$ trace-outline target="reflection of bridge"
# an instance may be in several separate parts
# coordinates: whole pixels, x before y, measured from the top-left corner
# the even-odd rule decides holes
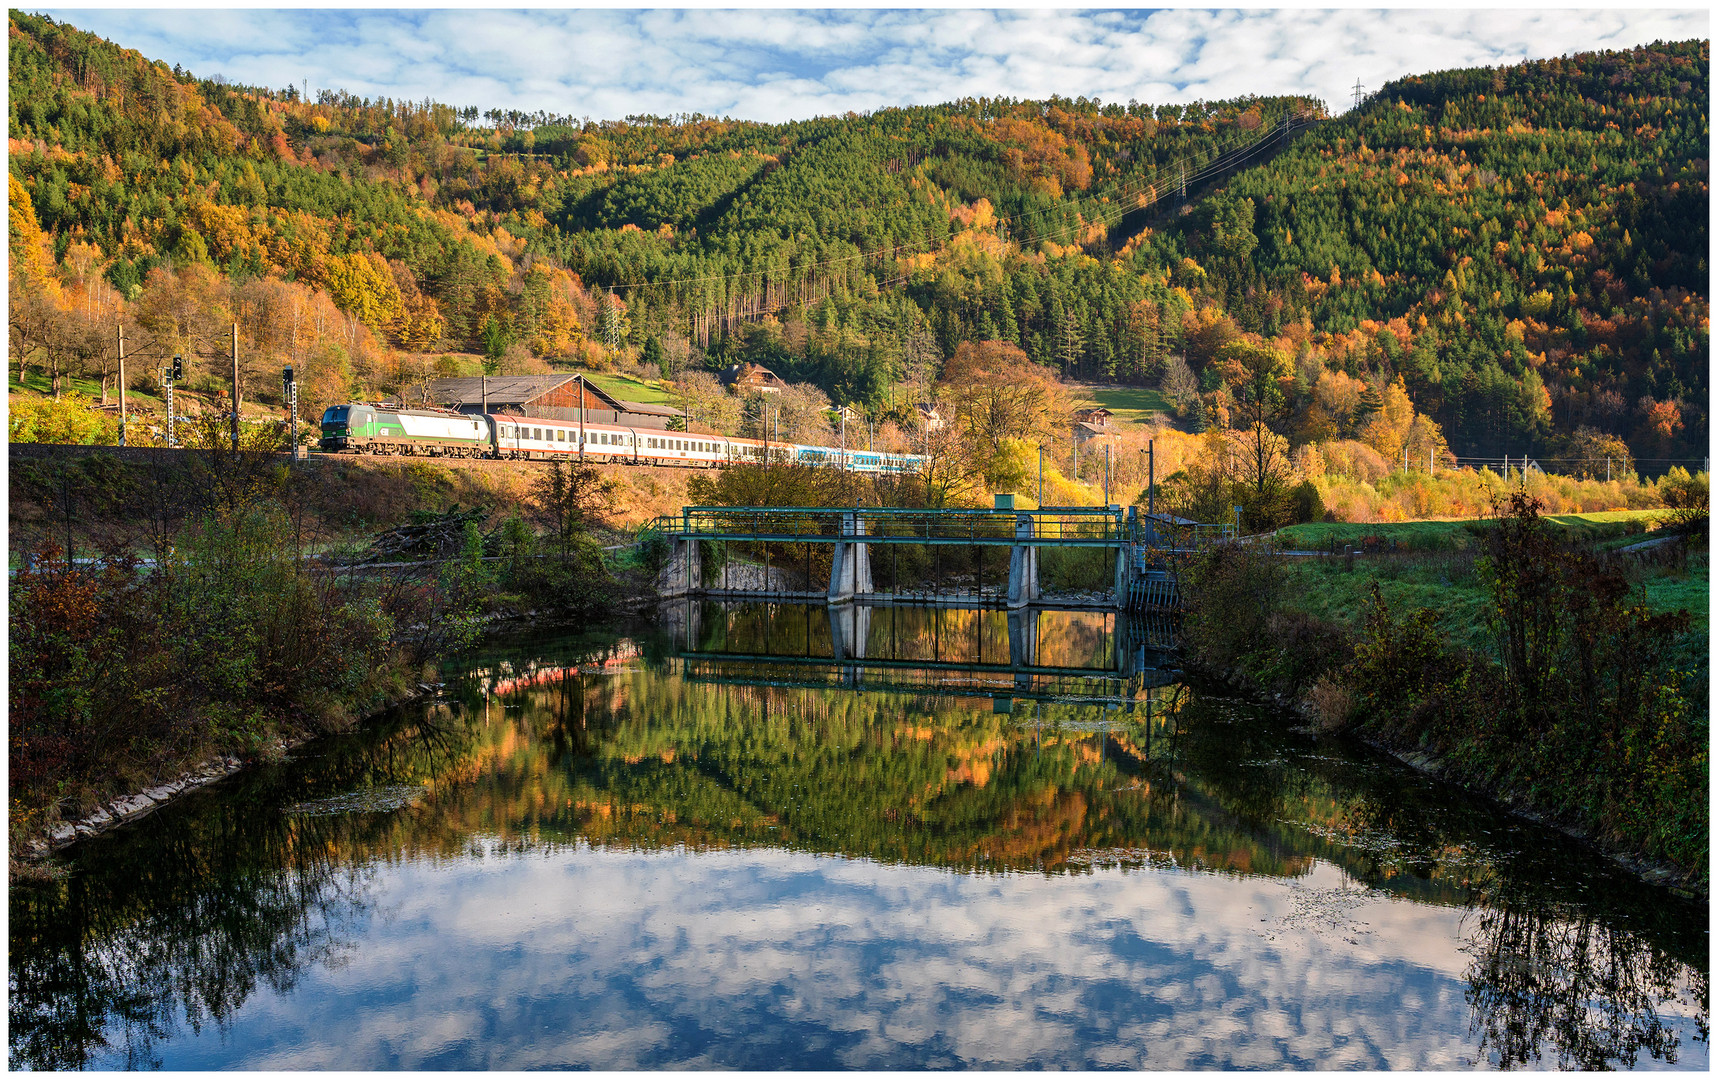
[[[1173,581],[1148,558],[1157,540],[1149,524],[1142,525],[1134,507],[1054,507],[1019,511],[1006,504],[1012,497],[999,495],[995,509],[808,508],[686,506],[678,517],[659,518],[656,525],[674,544],[662,583],[664,595],[713,594],[741,595],[740,591],[705,586],[700,543],[750,542],[765,545],[764,587],[744,594],[845,603],[859,598],[923,600],[918,594],[879,594],[874,586],[871,557],[873,547],[912,546],[1009,549],[1009,568],[1001,603],[1008,608],[1023,608],[1040,598],[1039,556],[1042,549],[1098,549],[1114,551],[1114,588],[1111,605],[1141,608],[1141,600],[1159,608],[1174,607]],[[811,545],[831,546],[828,588],[820,593],[775,589],[767,559],[769,544],[806,545],[807,578],[811,578]],[[979,595],[983,594],[983,559],[979,559]]]
[[[1037,608],[999,612],[994,609],[876,605],[864,602],[830,605],[690,601],[666,606],[663,613],[688,679],[723,683],[831,687],[1013,699],[1096,702],[1130,706],[1142,692],[1174,683],[1178,674],[1165,654],[1172,648],[1173,630],[1164,617],[1138,618],[1116,613]],[[1054,656],[1046,656],[1045,621],[1064,620]],[[1071,637],[1099,643],[1081,655],[1068,655]]]

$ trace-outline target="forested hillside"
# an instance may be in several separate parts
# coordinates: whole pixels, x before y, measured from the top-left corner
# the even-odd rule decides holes
[[[401,391],[439,370],[532,371],[555,365],[657,367],[688,398],[714,385],[697,371],[752,360],[881,420],[911,424],[911,404],[934,394],[941,365],[965,342],[1005,340],[1057,374],[1159,386],[1187,428],[1267,426],[1296,447],[1358,442],[1383,459],[1534,454],[1550,460],[1632,452],[1648,471],[1704,453],[1708,420],[1708,44],[1695,42],[1403,79],[1336,120],[1305,99],[1258,98],[1183,106],[981,100],[770,125],[698,116],[597,121],[438,104],[300,95],[196,79],[47,18],[10,15],[11,345],[19,368],[112,381],[116,321],[144,355],[194,354],[209,386],[223,368],[228,325],[238,321],[249,394],[267,398],[285,361],[306,373],[308,404]]]

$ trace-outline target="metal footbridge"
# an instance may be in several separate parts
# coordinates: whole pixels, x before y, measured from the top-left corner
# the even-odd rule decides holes
[[[872,573],[873,549],[906,546],[1009,549],[1007,584],[994,597],[1001,607],[1022,608],[1040,599],[1039,553],[1044,549],[1098,549],[1114,551],[1114,578],[1108,606],[1139,610],[1174,610],[1179,598],[1166,558],[1190,542],[1195,545],[1224,536],[1226,527],[1200,526],[1160,541],[1156,525],[1129,506],[1013,508],[1011,497],[999,496],[994,508],[912,509],[881,507],[826,508],[735,506],[687,506],[679,514],[658,518],[653,527],[673,544],[660,587],[664,595],[751,596],[761,598],[823,599],[837,605],[860,598],[925,602],[924,595],[878,592]],[[828,589],[818,592],[775,587],[766,561],[762,587],[732,588],[725,582],[713,587],[704,580],[700,544],[756,543],[769,544],[807,545],[807,578],[812,544],[831,547]],[[981,562],[978,594],[960,599],[984,601]]]

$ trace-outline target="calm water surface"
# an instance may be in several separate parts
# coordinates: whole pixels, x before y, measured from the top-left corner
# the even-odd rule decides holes
[[[1554,834],[1512,821],[1365,751],[1297,732],[1287,716],[1185,690],[1147,651],[1158,632],[1105,615],[880,609],[831,618],[821,607],[677,608],[657,630],[510,637],[472,655],[439,700],[182,801],[129,828],[75,848],[67,882],[10,892],[9,1049],[13,1068],[329,1069],[654,1068],[1305,1068],[1708,1067],[1706,912],[1639,885]]]

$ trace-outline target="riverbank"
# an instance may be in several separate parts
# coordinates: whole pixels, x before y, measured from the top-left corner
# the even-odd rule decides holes
[[[333,731],[315,731],[283,735],[265,744],[250,758],[221,754],[192,764],[187,761],[164,768],[167,779],[121,796],[94,794],[94,806],[80,818],[40,824],[33,834],[13,834],[9,862],[9,883],[53,877],[45,859],[73,843],[140,820],[172,801],[216,783],[256,765],[282,761],[295,749]],[[436,688],[422,682],[417,688],[399,697],[384,701],[352,720],[353,727],[435,693]]]
[[[1233,551],[1205,556],[1184,568],[1190,671],[1296,709],[1318,730],[1345,733],[1590,844],[1646,880],[1705,897],[1708,892],[1707,686],[1709,566],[1704,539],[1638,546],[1564,540],[1538,518],[1493,522],[1471,546],[1342,560],[1286,560]]]
[[[343,729],[434,681],[434,664],[496,621],[519,617],[560,618],[613,609],[643,591],[649,562],[636,552],[605,553],[595,531],[611,488],[599,473],[560,474],[560,486],[499,474],[524,485],[511,505],[496,500],[511,487],[492,485],[490,510],[458,517],[449,549],[429,552],[427,562],[383,573],[338,571],[325,556],[368,549],[380,523],[442,521],[471,489],[440,463],[319,462],[292,470],[272,455],[97,451],[78,454],[14,455],[9,464],[14,569],[10,588],[9,841],[13,853],[133,818],[169,797],[227,774],[233,761],[268,760],[304,739]],[[548,529],[541,534],[526,520],[521,503]]]
[[[172,801],[254,767],[282,761],[296,749],[315,740],[360,727],[394,710],[439,693],[442,683],[420,682],[383,696],[343,718],[307,728],[289,724],[272,728],[245,750],[236,752],[230,749],[210,754],[209,748],[174,758],[156,758],[141,781],[135,764],[113,761],[114,771],[109,783],[85,783],[69,797],[69,812],[80,816],[34,812],[14,797],[9,857],[9,882],[40,880],[54,875],[46,859],[71,844],[139,820]],[[546,613],[534,610],[492,612],[477,619],[488,631],[503,632],[511,625],[539,626]],[[635,615],[640,605],[655,599],[629,594],[616,598],[614,613]]]

